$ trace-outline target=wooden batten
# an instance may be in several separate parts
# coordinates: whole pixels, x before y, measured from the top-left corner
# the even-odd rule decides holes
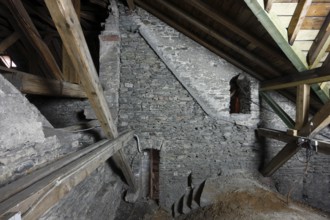
[[[56,1],[52,0],[44,0],[62,40],[64,46],[73,64],[75,69],[79,74],[80,81],[92,106],[104,132],[109,139],[112,139],[118,136],[117,128],[114,123],[99,80],[96,69],[95,67],[89,50],[78,18],[72,3],[71,1],[61,0]],[[135,192],[136,189],[136,184],[129,164],[122,150],[119,150],[112,158],[117,165],[122,171],[128,183]]]
[[[291,45],[293,44],[302,25],[304,21],[306,15],[312,3],[312,0],[303,0],[299,1],[297,6],[291,19],[288,29],[288,38],[289,42]]]
[[[3,73],[2,75],[16,87],[20,92],[27,94],[31,94],[48,96],[70,97],[75,98],[86,98],[86,94],[82,89],[80,85],[66,82],[57,80],[47,79],[34,75],[26,73],[20,72],[14,72],[10,73]]]
[[[320,61],[323,57],[327,50],[330,44],[330,14],[328,14],[320,30],[308,52],[307,57],[308,62],[311,67],[314,68],[318,65]]]

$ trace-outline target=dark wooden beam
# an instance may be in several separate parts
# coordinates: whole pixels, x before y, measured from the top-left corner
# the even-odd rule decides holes
[[[309,70],[302,72],[299,74],[293,74],[271,80],[268,80],[260,83],[260,91],[265,91],[283,89],[293,87],[304,84],[315,84],[323,82],[330,81],[330,71],[329,71],[325,68],[316,68],[318,69]]]
[[[118,136],[117,128],[114,123],[107,103],[91,56],[78,19],[71,1],[61,0],[56,1],[50,0],[46,0],[45,2],[63,42],[63,44],[67,51],[76,70],[80,74],[79,77],[82,85],[99,121],[104,132],[108,138],[112,139]],[[125,177],[127,182],[134,191],[137,189],[133,174],[129,164],[122,150],[119,150],[112,158],[117,165],[122,171]]]
[[[308,11],[308,10],[312,3],[312,0],[300,0],[297,5],[288,27],[288,38],[289,42],[291,45],[293,44],[302,25],[305,17]]]
[[[263,176],[270,176],[284,164],[294,155],[300,150],[300,148],[295,140],[287,144],[286,145],[267,165],[261,171],[261,172]]]
[[[308,62],[311,67],[315,67],[320,61],[323,57],[330,44],[330,37],[329,39],[330,33],[330,13],[329,13],[324,22],[313,43],[310,49],[309,50],[307,57]]]
[[[18,40],[20,36],[19,35],[17,32],[14,32],[2,41],[0,43],[0,53],[4,52],[6,50]]]
[[[0,207],[0,219],[8,213],[14,213],[19,212],[23,215],[25,220],[31,220],[38,219],[44,213],[54,205],[72,189],[86,178],[116,152],[122,148],[124,144],[133,138],[133,132],[127,132],[110,141],[102,141],[92,146],[67,156],[44,167],[8,185],[1,189],[2,193]]]
[[[296,116],[295,129],[298,130],[299,130],[307,123],[309,114],[310,96],[310,86],[306,84],[302,84],[304,85],[299,85],[297,88],[296,110]]]
[[[272,6],[273,0],[264,0],[264,7],[267,12],[269,12],[270,11]]]
[[[187,0],[187,4],[192,6],[196,9],[202,12],[207,16],[213,19],[217,22],[230,30],[251,43],[252,44],[270,54],[274,55],[278,59],[282,60],[283,62],[287,62],[287,61],[281,54],[277,52],[275,48],[270,47],[261,40],[260,39],[255,37],[240,27],[234,22],[226,17],[218,13],[212,8],[201,0]],[[268,1],[271,2],[271,0]]]
[[[171,15],[175,15],[179,21],[180,20],[185,21],[189,23],[200,31],[212,37],[218,41],[222,44],[248,59],[255,64],[259,66],[269,73],[269,75],[277,76],[281,75],[279,72],[264,60],[244,48],[239,46],[235,43],[225,37],[221,35],[210,27],[207,26],[202,23],[182,10],[176,7],[167,1],[155,0],[154,2],[162,7],[166,8],[170,13]],[[142,1],[138,0],[134,2],[139,3]]]
[[[19,27],[18,31],[22,33],[22,36],[26,37],[39,54],[42,61],[46,64],[49,69],[51,74],[58,80],[63,80],[62,74],[52,54],[47,46],[43,41],[27,12],[22,4],[21,0],[8,0],[6,4],[11,12],[12,15]]]
[[[44,78],[34,75],[26,73],[20,72],[14,72],[10,73],[3,73],[2,75],[16,87],[20,92],[27,94],[31,94],[47,96],[67,97],[76,98],[87,98],[85,93],[82,89],[80,85],[57,80],[48,79]]]
[[[274,101],[269,95],[263,92],[261,92],[260,95],[265,102],[273,109],[274,113],[278,115],[283,122],[290,128],[294,128],[295,124],[294,120]]]
[[[330,155],[330,139],[329,141],[313,139],[309,139],[308,137],[297,136],[293,136],[286,133],[288,132],[271,129],[263,128],[258,128],[257,132],[259,136],[263,136],[269,138],[281,141],[287,143],[304,139],[306,140],[310,140],[315,143],[317,142],[318,144],[317,148],[317,152],[327,155]]]

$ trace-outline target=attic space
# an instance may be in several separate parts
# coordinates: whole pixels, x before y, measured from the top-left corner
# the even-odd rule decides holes
[[[269,0],[265,1],[166,0],[9,0],[0,3],[0,219],[10,220],[29,219],[60,219],[161,220],[240,219],[330,219],[330,120],[329,83],[329,20],[330,1]]]

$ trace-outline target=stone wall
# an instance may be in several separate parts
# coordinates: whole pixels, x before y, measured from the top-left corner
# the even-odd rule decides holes
[[[236,124],[237,118],[233,119],[229,114],[229,80],[239,74],[245,74],[225,61],[217,57],[218,63],[209,65],[217,65],[219,77],[216,85],[221,91],[220,104],[227,106],[222,109],[223,116],[221,120],[208,115],[197,101],[176,77],[167,66],[156,54],[136,29],[135,16],[125,11],[124,7],[120,4],[121,56],[121,70],[119,104],[119,125],[120,129],[130,128],[135,130],[139,137],[143,149],[155,148],[160,150],[160,206],[169,209],[173,203],[181,197],[186,188],[189,174],[192,174],[192,181],[195,185],[199,184],[209,177],[240,171],[252,172],[257,169],[260,161],[254,130],[256,126],[256,120],[250,120],[251,114],[236,115],[241,119],[241,124],[247,124],[248,126]],[[256,91],[257,85],[254,79],[246,76],[254,89],[251,93],[251,99],[258,100]],[[163,27],[167,30],[171,29],[170,35],[175,31],[159,21],[152,23],[156,26]],[[207,57],[216,56],[194,44],[189,46],[205,52]],[[188,41],[186,37],[177,33],[179,40]],[[251,109],[258,109],[258,106],[251,105]],[[227,67],[231,71],[226,71],[223,66]]]
[[[192,174],[193,185],[197,185],[210,176],[223,175],[238,172],[256,173],[261,165],[274,156],[285,145],[279,141],[256,139],[255,128],[259,126],[282,130],[286,130],[286,126],[266,103],[259,103],[258,90],[258,83],[242,71],[208,51],[146,12],[140,9],[133,13],[128,12],[124,6],[120,4],[121,58],[121,70],[119,104],[119,129],[133,128],[140,138],[142,148],[147,149],[154,148],[160,150],[160,205],[168,210],[181,195],[187,185],[188,174]],[[300,162],[296,155],[287,163],[275,173],[272,179],[276,187],[282,194],[286,194],[291,188],[293,198],[329,211],[329,185],[324,183],[329,180],[329,158],[321,155],[316,155],[311,159],[307,175],[304,174],[305,164]],[[242,112],[246,114],[229,114],[229,81],[239,74],[246,77],[241,85],[245,87],[250,87],[245,106],[250,106],[250,111]],[[294,104],[276,93],[270,95],[294,118]],[[210,62],[198,62],[204,65],[197,65],[195,55],[198,50],[198,59],[210,60]],[[127,152],[131,159],[136,152]],[[211,92],[210,88],[217,88]]]

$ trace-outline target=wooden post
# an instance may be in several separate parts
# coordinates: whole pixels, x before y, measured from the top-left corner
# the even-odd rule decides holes
[[[102,90],[97,73],[83,34],[80,23],[71,1],[63,0],[46,0],[45,2],[48,8],[65,47],[73,63],[76,70],[80,75],[79,76],[82,85],[99,121],[104,132],[109,139],[112,139],[118,136],[117,128],[114,123],[107,103]],[[122,170],[127,182],[135,192],[136,188],[135,181],[129,164],[122,150],[119,150],[112,158],[117,165]]]
[[[306,84],[302,84],[304,85],[300,85],[297,87],[297,91],[296,110],[296,121],[295,128],[296,130],[300,130],[307,122],[308,121],[310,93],[310,86]]]

